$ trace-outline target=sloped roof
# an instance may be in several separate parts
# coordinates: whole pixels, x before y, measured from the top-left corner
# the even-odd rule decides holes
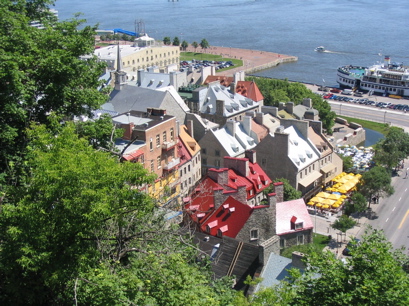
[[[164,87],[161,87],[157,89],[156,90],[164,92],[168,91],[180,107],[184,112],[189,112],[190,110],[189,108],[181,97],[177,91],[174,87],[175,86],[168,86]]]
[[[318,151],[314,145],[307,139],[301,134],[295,126],[290,126],[284,130],[284,134],[285,133],[289,134],[289,157],[294,164],[298,169],[303,169],[303,168],[319,159]]]
[[[303,199],[299,199],[278,203],[277,202],[276,209],[276,231],[277,235],[281,235],[313,228],[313,223],[309,214],[305,203]],[[298,220],[302,220],[303,224],[303,228],[295,230],[291,228],[291,220],[294,216]]]
[[[206,79],[203,84],[206,85],[216,81],[220,82],[220,84],[226,87],[228,87],[234,79],[233,77],[226,76],[212,75],[208,75]]]
[[[265,137],[266,137],[269,132],[267,127],[264,126],[259,124],[253,119],[252,120],[252,130],[257,136],[257,140],[255,141],[259,142]]]
[[[321,156],[324,156],[332,152],[332,150],[330,146],[327,142],[323,137],[322,135],[318,135],[311,126],[307,129],[309,129],[308,134],[311,141],[315,146],[316,147],[322,149],[320,150]],[[325,146],[325,150],[324,148]]]
[[[138,87],[127,84],[125,84],[121,90],[113,90],[110,95],[110,101],[104,104],[101,108],[104,109],[118,112],[119,113],[125,113],[131,110],[145,111],[149,108],[160,108],[167,94],[167,92],[160,91]]]
[[[288,270],[292,268],[292,260],[288,258],[272,253],[270,253],[267,263],[263,268],[260,278],[263,280],[256,286],[255,293],[263,288],[271,287],[278,284],[285,279],[290,276]]]
[[[239,94],[230,92],[229,88],[223,86],[219,84],[211,84],[207,89],[207,93],[202,106],[200,108],[201,113],[215,114],[217,105],[216,100],[223,100],[224,102],[223,116],[228,117],[232,116],[238,113],[242,113],[248,110],[253,109],[259,106],[259,103],[252,100]]]
[[[189,135],[187,128],[185,125],[181,125],[180,127],[179,136],[181,140],[184,144],[192,157],[196,155],[200,150],[200,146],[199,145],[194,138]]]
[[[247,275],[254,276],[259,266],[259,251],[258,246],[252,245],[248,243],[244,243],[229,237],[225,237],[221,238],[210,236],[204,233],[194,232],[194,237],[193,241],[201,251],[206,253],[209,257],[211,261],[211,269],[217,279],[227,276],[235,276],[236,282],[234,289],[239,290],[244,289],[245,285],[244,284]]]
[[[224,227],[223,236],[235,238],[247,221],[251,214],[253,210],[253,208],[234,199],[233,197],[229,196],[226,200],[205,222],[201,224],[201,230],[204,232],[208,232],[207,229],[208,225],[210,228],[210,235],[217,236],[219,229]]]
[[[178,148],[178,155],[180,159],[180,163],[179,166],[181,166],[187,162],[191,160],[192,156],[190,153],[190,152],[183,141],[181,136],[179,134],[179,142],[177,146]]]
[[[262,101],[264,98],[258,87],[255,82],[251,81],[238,81],[236,87],[236,92],[257,102]]]

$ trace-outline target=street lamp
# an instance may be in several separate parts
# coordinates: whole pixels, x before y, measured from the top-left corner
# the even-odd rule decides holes
[[[387,111],[385,111],[384,116],[384,123],[386,123],[386,115]]]

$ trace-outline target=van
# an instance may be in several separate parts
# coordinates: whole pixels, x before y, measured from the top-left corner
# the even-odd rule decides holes
[[[350,95],[354,92],[350,89],[344,89],[342,92],[342,94],[346,95]]]

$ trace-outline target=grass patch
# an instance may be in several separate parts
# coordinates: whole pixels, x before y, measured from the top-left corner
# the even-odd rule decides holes
[[[329,237],[327,235],[323,235],[315,233],[313,235],[313,242],[309,244],[303,245],[298,245],[283,249],[280,255],[284,257],[291,258],[292,256],[292,252],[297,251],[306,254],[310,254],[313,252],[319,253],[327,246],[330,241]]]
[[[181,52],[180,55],[180,60],[183,61],[192,61],[192,59],[198,60],[219,61],[230,61],[235,64],[234,65],[233,67],[230,67],[218,70],[219,71],[229,70],[229,69],[243,66],[243,61],[238,59],[230,58],[223,57],[219,55],[203,53],[191,52]]]
[[[389,125],[385,123],[381,123],[375,122],[359,119],[354,118],[350,117],[342,116],[338,116],[336,117],[340,117],[348,121],[349,122],[354,122],[361,125],[362,125],[363,128],[365,128],[369,129],[382,133],[385,137],[388,132],[389,128]]]

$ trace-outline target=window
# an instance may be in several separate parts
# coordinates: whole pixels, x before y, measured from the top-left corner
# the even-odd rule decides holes
[[[192,171],[190,169],[190,165],[188,165],[188,172]]]
[[[189,176],[188,182],[189,180],[189,186],[191,183],[191,178]]]
[[[153,151],[153,140],[154,139],[150,138],[150,151]]]
[[[151,166],[150,164],[151,172],[154,172],[154,162],[155,161],[151,160]]]
[[[220,150],[215,150],[215,156],[220,156]]]
[[[174,130],[172,127],[170,130],[170,141],[173,141],[174,139]]]
[[[282,238],[280,240],[280,247],[281,249],[285,248],[285,240],[286,239]]]
[[[163,142],[166,142],[167,140],[167,135],[165,130],[163,133]]]
[[[298,235],[297,238],[297,244],[299,245],[303,245],[304,243],[304,235]]]
[[[297,230],[298,229],[302,229],[303,227],[303,222],[299,222],[295,224],[295,229]]]
[[[160,169],[161,167],[161,156],[158,156],[157,159],[157,168]]]
[[[160,136],[158,133],[156,136],[156,146],[159,147],[160,145]]]
[[[207,165],[207,159],[205,158],[204,157],[202,161],[203,165]]]
[[[257,240],[259,237],[259,233],[258,229],[252,229],[250,232],[250,240]]]
[[[220,160],[215,160],[215,165],[216,167],[220,167]]]
[[[206,149],[207,148],[202,148],[202,154],[207,154]]]
[[[266,160],[267,159],[263,158],[261,164],[262,166],[266,166]]]

